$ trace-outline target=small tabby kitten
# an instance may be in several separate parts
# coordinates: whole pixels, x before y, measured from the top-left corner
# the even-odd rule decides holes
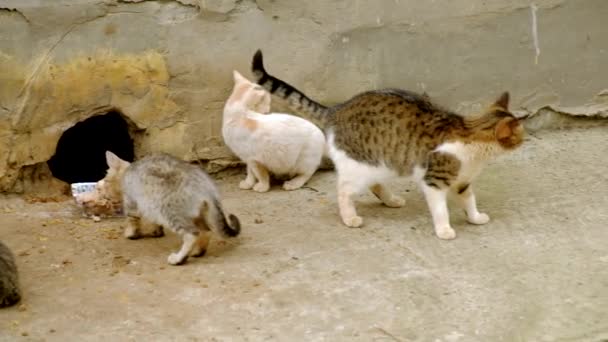
[[[175,265],[184,263],[189,256],[202,256],[206,251],[210,238],[208,232],[212,231],[223,237],[236,237],[240,232],[240,223],[236,216],[228,214],[228,221],[221,205],[218,191],[212,179],[199,167],[163,153],[153,154],[132,163],[124,161],[111,152],[107,151],[106,158],[109,169],[103,182],[117,194],[121,194],[124,214],[129,217],[129,224],[125,231],[125,236],[131,240],[146,236],[160,237],[164,235],[163,226],[182,236],[183,244],[179,251],[168,256],[168,263]]]
[[[344,224],[350,227],[360,227],[364,221],[357,214],[352,198],[358,192],[368,189],[388,207],[400,207],[405,204],[405,200],[393,194],[386,184],[392,177],[411,176],[417,183],[424,194],[432,216],[436,235],[443,239],[453,239],[456,235],[450,224],[447,202],[448,193],[454,193],[467,214],[468,221],[474,224],[486,224],[489,220],[489,216],[478,211],[471,183],[489,160],[522,144],[524,131],[523,126],[508,110],[509,94],[505,93],[483,113],[473,117],[464,117],[433,104],[427,96],[397,89],[387,89],[360,93],[347,101],[332,107],[326,107],[312,100],[292,86],[268,74],[264,69],[262,52],[258,50],[253,58],[252,70],[257,82],[273,94],[285,99],[293,109],[301,112],[308,118],[324,129],[327,137],[328,153],[336,168],[338,181],[338,201],[340,214]]]
[[[0,242],[0,308],[11,306],[20,301],[21,297],[19,286],[17,269],[14,256],[8,247],[4,243]]]
[[[234,88],[224,107],[222,132],[225,143],[239,158],[247,164],[247,177],[238,185],[242,189],[252,189],[259,192],[267,192],[270,186],[269,172],[277,176],[286,176],[291,179],[282,184],[285,190],[294,190],[299,188],[307,182],[318,168],[325,150],[325,136],[319,128],[310,122],[297,116],[279,113],[270,113],[270,94],[260,86],[250,81],[234,70]]]

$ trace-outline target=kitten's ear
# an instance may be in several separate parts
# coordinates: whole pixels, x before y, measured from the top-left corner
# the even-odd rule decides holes
[[[510,98],[509,92],[503,92],[500,97],[496,100],[495,105],[496,106],[500,107],[506,110],[508,110],[509,100],[509,96]]]
[[[246,79],[246,78],[239,73],[238,71],[234,70],[233,71],[233,79],[235,83],[239,83],[247,80]]]
[[[128,166],[129,164],[128,162],[121,159],[111,151],[106,151],[105,156],[106,154],[106,160],[107,164],[110,169],[118,169],[125,166]]]

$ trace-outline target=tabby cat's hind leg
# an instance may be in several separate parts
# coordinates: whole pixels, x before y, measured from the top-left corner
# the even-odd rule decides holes
[[[338,202],[340,215],[344,224],[349,227],[355,228],[360,227],[363,223],[362,217],[358,216],[356,210],[352,197],[356,192],[354,188],[346,182],[338,181],[338,182]]]
[[[405,203],[404,199],[398,196],[393,194],[384,184],[378,183],[370,187],[370,189],[374,195],[386,205],[387,207],[396,208],[402,207]]]

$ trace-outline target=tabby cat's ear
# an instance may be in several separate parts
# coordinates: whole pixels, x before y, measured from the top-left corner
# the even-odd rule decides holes
[[[508,110],[509,100],[509,92],[503,92],[500,97],[496,100],[495,105],[505,110]]]

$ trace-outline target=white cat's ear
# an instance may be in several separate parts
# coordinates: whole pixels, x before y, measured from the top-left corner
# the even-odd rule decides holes
[[[128,162],[121,159],[111,151],[106,151],[105,155],[107,164],[110,169],[119,169],[122,167],[127,166],[130,164]]]
[[[246,81],[246,78],[239,73],[238,71],[234,70],[233,71],[233,78],[235,83],[237,83],[241,82]]]
[[[271,105],[271,97],[269,93],[268,92],[264,92],[264,94],[261,100],[257,110],[259,113],[266,114],[270,113]]]

